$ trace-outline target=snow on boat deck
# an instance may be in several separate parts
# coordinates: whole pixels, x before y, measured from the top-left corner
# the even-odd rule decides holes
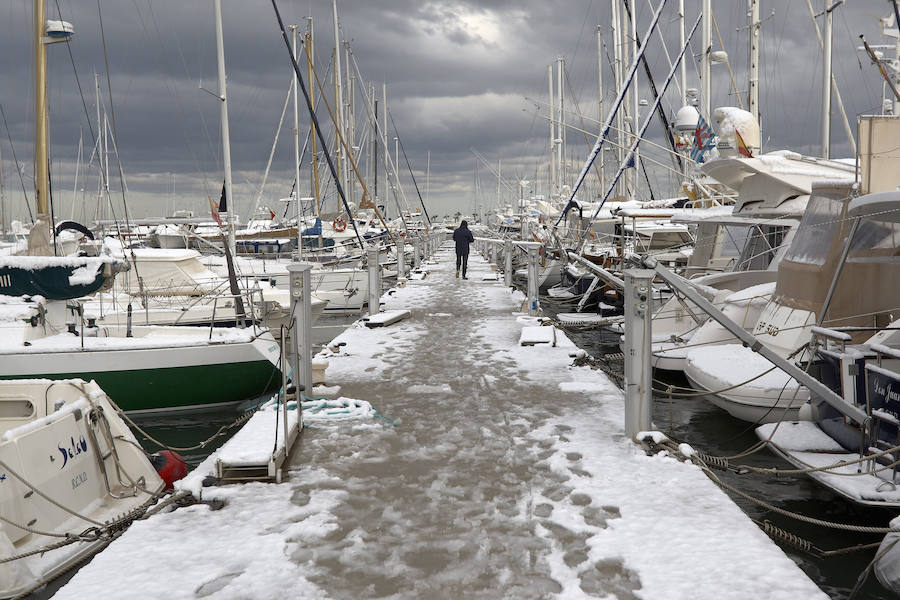
[[[667,456],[648,456],[623,435],[623,394],[600,372],[572,365],[573,344],[559,331],[556,345],[519,346],[520,330],[537,322],[518,313],[522,299],[497,283],[479,281],[489,267],[475,254],[470,259],[470,280],[455,279],[451,251],[444,248],[424,285],[414,282],[383,297],[387,309],[410,309],[412,317],[389,328],[368,329],[360,323],[339,335],[339,353],[326,352],[328,385],[340,385],[340,395],[373,405],[337,419],[318,418],[304,430],[284,483],[201,488],[204,500],[223,499],[225,507],[214,511],[201,504],[139,521],[81,571],[54,597],[59,599],[92,597],[241,598],[416,598],[823,599],[828,597],[696,467]],[[208,459],[184,485],[200,493],[199,481],[210,468]]]

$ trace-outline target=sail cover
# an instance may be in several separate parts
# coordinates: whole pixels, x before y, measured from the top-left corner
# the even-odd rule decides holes
[[[124,269],[126,264],[111,257],[56,257],[6,256],[0,258],[0,294],[9,296],[38,295],[54,300],[72,299],[91,294],[101,289],[107,281],[112,279],[115,273]]]

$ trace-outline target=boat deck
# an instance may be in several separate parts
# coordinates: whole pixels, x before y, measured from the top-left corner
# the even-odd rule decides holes
[[[540,324],[519,312],[524,297],[485,277],[491,268],[476,254],[469,261],[469,280],[455,279],[452,249],[446,244],[423,277],[383,296],[386,310],[410,310],[410,317],[389,327],[369,328],[360,323],[341,334],[319,358],[328,361],[326,393],[334,397],[304,414],[307,426],[294,450],[282,484],[256,483],[201,488],[199,482],[211,463],[203,463],[183,485],[208,499],[225,501],[218,511],[201,504],[137,522],[62,588],[54,598],[116,597],[219,598],[424,598],[823,599],[827,596],[695,466],[666,456],[648,456],[623,435],[623,394],[601,372],[573,364],[574,345],[558,330],[549,343],[520,344],[521,329]]]

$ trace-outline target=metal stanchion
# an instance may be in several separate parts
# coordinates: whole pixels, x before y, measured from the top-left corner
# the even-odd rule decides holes
[[[651,356],[652,279],[655,271],[643,269],[629,269],[624,272],[625,282],[625,324],[624,367],[625,387],[625,432],[628,437],[633,439],[638,432],[651,430],[652,395],[651,380],[652,363]]]
[[[290,280],[290,291],[291,313],[293,317],[292,342],[291,346],[293,371],[292,381],[297,389],[297,402],[302,402],[302,390],[312,391],[311,340],[311,270],[313,265],[309,263],[292,262],[287,267]]]
[[[513,278],[512,267],[512,251],[513,253],[512,242],[509,240],[505,240],[505,255],[504,278],[504,283],[506,287],[511,287]]]
[[[376,315],[380,310],[381,284],[381,271],[379,263],[379,252],[377,248],[370,248],[367,252],[368,282],[369,291],[368,298],[370,316]]]
[[[528,297],[528,313],[532,315],[536,315],[540,308],[539,294],[538,269],[539,258],[538,255],[538,248],[534,247],[528,247],[528,279],[527,283]]]

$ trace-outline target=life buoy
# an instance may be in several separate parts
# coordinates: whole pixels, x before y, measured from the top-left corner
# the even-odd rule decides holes
[[[344,232],[347,224],[343,217],[337,216],[332,223],[333,229],[338,232]]]

